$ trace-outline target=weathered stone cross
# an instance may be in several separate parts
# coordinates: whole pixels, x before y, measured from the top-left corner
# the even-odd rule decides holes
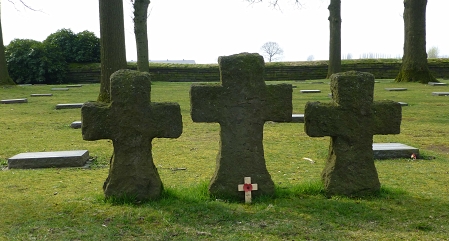
[[[175,103],[150,103],[150,96],[151,86],[149,74],[130,70],[120,70],[111,75],[111,105],[99,102],[86,102],[81,109],[82,115],[82,134],[84,140],[112,139],[114,152],[110,165],[109,175],[103,186],[105,198],[115,197],[120,198],[126,197],[141,200],[154,199],[159,197],[163,188],[162,183],[152,158],[152,147],[151,143],[153,138],[178,138],[182,132],[182,118],[179,105]]]
[[[351,71],[344,73],[335,74],[331,76],[331,89],[333,97],[333,102],[328,104],[317,102],[307,102],[305,109],[305,132],[312,137],[331,136],[327,163],[321,175],[328,195],[360,196],[377,192],[380,188],[380,184],[374,163],[372,146],[374,134],[399,134],[401,121],[401,107],[399,103],[391,101],[377,101],[373,103],[374,81],[374,75],[367,73]]]
[[[193,85],[190,90],[191,106],[191,116],[194,122],[218,122],[221,128],[220,133],[220,144],[215,173],[209,186],[210,193],[216,196],[234,198],[243,198],[243,194],[236,189],[242,176],[251,176],[258,185],[259,189],[257,195],[266,194],[270,195],[274,194],[274,184],[267,170],[265,163],[263,145],[263,130],[264,122],[270,120],[280,122],[286,122],[291,121],[292,111],[292,86],[285,84],[273,86],[266,86],[264,80],[264,62],[263,57],[257,54],[242,53],[235,55],[218,57],[222,85]]]

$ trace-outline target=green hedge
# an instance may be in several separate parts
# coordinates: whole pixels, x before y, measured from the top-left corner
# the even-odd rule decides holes
[[[150,63],[150,72],[153,81],[184,82],[219,82],[219,72],[217,64],[162,64]],[[270,81],[324,79],[327,74],[327,61],[301,61],[299,62],[278,62],[266,63],[265,76],[265,80]],[[399,71],[401,63],[401,59],[365,59],[361,60],[342,60],[342,71],[356,70],[358,71],[369,72],[375,75],[376,79],[394,79]],[[99,82],[100,78],[100,64],[71,64],[68,76],[68,81],[73,83],[82,82]],[[434,76],[438,78],[449,78],[449,59],[428,59],[429,67]],[[130,63],[127,68],[136,69],[136,63]]]

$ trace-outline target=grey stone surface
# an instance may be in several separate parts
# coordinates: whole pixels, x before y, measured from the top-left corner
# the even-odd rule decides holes
[[[176,138],[181,135],[183,126],[180,106],[176,103],[151,103],[151,85],[149,73],[130,70],[120,70],[111,75],[111,104],[99,102],[86,102],[81,109],[82,133],[83,139],[91,141],[102,139],[108,139],[112,140],[114,151],[110,166],[109,174],[103,186],[105,198],[121,198],[126,197],[141,201],[159,198],[163,189],[163,185],[153,161],[152,152],[152,139],[157,138]]]
[[[53,88],[50,90],[55,91],[67,91],[70,89],[68,88]]]
[[[8,167],[11,169],[20,169],[43,168],[50,168],[57,167],[55,168],[68,167],[81,167],[85,165],[89,158],[89,152],[86,150],[76,150],[72,151],[66,151],[44,152],[36,152],[22,153],[14,156],[8,159]]]
[[[449,92],[432,92],[432,95],[437,96],[449,96]]]
[[[399,134],[401,121],[401,105],[393,101],[373,101],[374,87],[374,75],[367,73],[351,71],[331,75],[331,90],[334,98],[331,103],[307,102],[305,109],[305,132],[312,137],[330,136],[331,140],[326,164],[322,173],[322,177],[327,195],[336,195],[359,196],[374,194],[380,190],[380,184],[374,162],[372,145],[374,134]]]
[[[402,106],[408,106],[408,103],[404,102],[397,102]]]
[[[300,90],[300,93],[321,93],[321,90]]]
[[[374,159],[384,159],[405,158],[410,158],[412,154],[415,154],[418,158],[419,156],[419,149],[414,147],[408,146],[404,144],[400,143],[373,143],[373,151]]]
[[[32,94],[29,96],[34,97],[46,97],[53,96],[53,94],[49,93],[45,93],[41,94]]]
[[[406,88],[385,88],[385,90],[390,91],[405,91],[408,89]]]
[[[75,85],[68,85],[65,87],[72,88],[78,88],[83,86],[81,84],[77,84]]]
[[[75,121],[71,123],[71,128],[76,129],[78,129],[82,127],[82,122],[80,121]]]
[[[1,103],[4,104],[11,104],[22,103],[26,103],[28,102],[27,98],[22,98],[18,99],[9,99],[1,100]]]
[[[290,122],[299,123],[304,123],[304,114],[292,114],[292,121]]]
[[[244,193],[237,191],[243,177],[250,177],[253,182],[258,184],[258,190],[251,195],[255,196],[262,195],[273,195],[275,191],[274,184],[266,167],[263,145],[263,128],[265,121],[286,122],[291,122],[292,114],[292,86],[288,84],[272,85],[266,85],[264,79],[264,72],[265,66],[263,57],[258,54],[241,53],[235,55],[218,57],[221,85],[193,85],[190,90],[191,110],[191,117],[194,122],[205,122],[212,123],[217,121],[220,125],[220,137],[219,152],[217,156],[215,172],[209,186],[209,190],[212,195],[223,198],[235,198],[244,199]]]
[[[428,85],[435,86],[447,86],[448,84],[447,83],[439,82],[428,82]]]
[[[56,109],[74,109],[81,108],[83,105],[83,103],[70,103],[66,104],[58,104],[56,105]]]

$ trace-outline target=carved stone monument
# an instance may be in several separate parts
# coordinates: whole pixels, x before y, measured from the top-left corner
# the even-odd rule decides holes
[[[374,163],[372,146],[374,134],[399,134],[401,121],[401,105],[393,101],[373,101],[374,83],[374,75],[367,73],[351,71],[352,72],[339,73],[331,76],[331,89],[334,101],[326,104],[318,102],[307,102],[305,109],[305,132],[312,137],[330,136],[331,138],[326,166],[322,173],[322,177],[327,195],[361,196],[374,193],[380,190],[380,184]]]
[[[274,194],[274,184],[267,170],[265,163],[263,145],[263,127],[265,121],[290,122],[292,117],[292,86],[286,84],[265,86],[264,77],[264,58],[258,54],[241,53],[235,55],[219,57],[218,62],[220,71],[221,85],[193,85],[190,90],[191,106],[191,116],[194,122],[218,122],[221,128],[220,133],[220,144],[215,173],[208,188],[211,194],[220,197],[226,197],[244,199],[244,194],[236,188],[244,177],[251,177],[253,182],[258,184],[258,191],[253,196],[265,194],[270,195]]]
[[[82,134],[84,140],[112,139],[114,152],[111,160],[109,174],[103,186],[104,192],[106,198],[114,197],[119,198],[125,197],[140,200],[154,199],[159,197],[163,188],[162,183],[152,158],[152,138],[178,138],[182,132],[182,118],[179,105],[175,103],[150,103],[150,96],[151,87],[149,74],[130,70],[120,70],[111,75],[111,104],[96,102],[86,102],[81,109],[82,117]]]

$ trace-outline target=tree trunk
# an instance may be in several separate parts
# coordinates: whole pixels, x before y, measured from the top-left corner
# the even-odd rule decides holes
[[[6,60],[5,52],[5,48],[3,44],[3,40],[1,22],[1,14],[0,17],[0,85],[15,85],[14,81],[10,78],[8,71]],[[1,8],[0,10],[1,12]]]
[[[341,0],[331,0],[328,8],[330,14],[328,19],[330,23],[330,32],[329,55],[329,61],[327,78],[330,78],[331,74],[337,73],[341,71]]]
[[[426,10],[427,0],[404,0],[404,12],[403,16],[404,20],[404,52],[402,60],[402,65],[399,73],[395,80],[397,82],[421,82],[419,83],[438,82],[432,75],[429,70],[427,61],[426,44],[426,16],[425,18]]]
[[[137,53],[137,67],[139,71],[144,72],[149,72],[149,65],[148,46],[147,23],[148,12],[147,10],[151,0],[135,0],[133,5],[134,9],[134,32],[136,41]]]
[[[97,101],[106,102],[110,102],[110,78],[111,74],[118,70],[127,68],[125,42],[124,28],[123,1],[121,0],[99,0],[100,24],[101,63],[101,76],[100,93]]]

